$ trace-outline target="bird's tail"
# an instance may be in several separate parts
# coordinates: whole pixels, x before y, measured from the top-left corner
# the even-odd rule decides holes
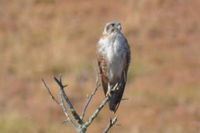
[[[125,82],[123,82],[118,86],[120,87],[116,90],[113,91],[115,92],[111,92],[111,94],[109,102],[109,109],[115,113],[117,110],[121,101],[123,94],[125,86]]]

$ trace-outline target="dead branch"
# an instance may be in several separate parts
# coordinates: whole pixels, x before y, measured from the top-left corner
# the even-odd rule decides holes
[[[53,95],[50,89],[44,80],[42,78],[42,81],[49,94],[53,100],[57,104],[60,106],[66,117],[66,121],[71,124],[71,126],[75,128],[77,132],[82,133],[86,133],[87,129],[95,119],[106,104],[109,100],[109,96],[106,96],[101,103],[94,112],[88,119],[84,121],[83,119],[87,110],[88,107],[92,99],[100,86],[99,80],[97,80],[96,85],[92,93],[88,99],[83,109],[82,114],[83,115],[79,115],[73,106],[64,89],[68,85],[64,85],[62,82],[62,77],[60,76],[59,78],[55,77],[54,78],[55,82],[58,84],[60,92],[60,97],[61,101],[57,100]],[[104,133],[107,133],[117,121],[117,117],[114,118],[109,121],[109,124],[104,131]]]
[[[54,97],[51,91],[44,80],[42,78],[42,81],[48,92],[51,97],[52,98],[55,103],[56,101],[56,105],[57,103],[62,109],[66,117],[67,121],[68,122],[76,129],[78,129],[77,125],[71,120],[67,112],[67,110],[65,106],[64,105],[63,100],[60,102]]]
[[[85,126],[88,127],[98,115],[99,113],[105,105],[109,100],[108,96],[107,98],[106,96],[105,98],[102,102],[97,108],[90,118],[89,118],[87,122],[86,120]]]
[[[63,85],[62,81],[62,77],[59,78],[59,79],[55,77],[54,78],[55,82],[56,81],[60,88],[60,93],[62,101],[63,99],[63,104],[66,103],[69,109],[73,116],[74,116],[75,120],[77,120],[78,124],[82,124],[83,122],[74,108],[71,102],[67,96],[65,92],[64,88],[68,86],[67,85]]]
[[[106,129],[102,132],[104,133],[108,133],[108,132],[117,121],[117,117],[112,118],[114,119],[110,119],[110,121],[107,127],[108,128],[104,128]]]
[[[96,93],[98,89],[100,86],[99,77],[98,80],[96,82],[96,86],[93,91],[91,95],[89,97],[85,105],[84,106],[81,117],[83,119],[85,115],[87,108],[91,101],[93,97]]]

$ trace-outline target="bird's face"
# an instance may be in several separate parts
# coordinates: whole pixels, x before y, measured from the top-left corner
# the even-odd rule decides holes
[[[102,33],[106,34],[110,34],[116,32],[120,32],[122,28],[120,22],[118,22],[114,21],[116,22],[111,22],[107,23],[104,29],[104,32]]]

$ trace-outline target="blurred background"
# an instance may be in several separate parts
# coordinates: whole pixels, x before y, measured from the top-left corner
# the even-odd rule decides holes
[[[68,84],[67,92],[72,101],[79,113],[80,113],[87,96],[95,85],[96,57],[96,44],[101,35],[104,26],[107,21],[117,20],[122,23],[124,33],[129,41],[132,52],[132,62],[130,66],[127,85],[124,97],[129,99],[122,102],[117,112],[118,118],[118,124],[110,131],[114,133],[200,133],[200,127],[200,30],[200,0],[194,0],[112,0],[108,1],[88,0],[11,0],[0,0],[0,112],[0,133],[71,133],[75,132],[73,128],[63,122],[65,118],[61,110],[51,99],[41,82],[41,78],[44,78],[49,85],[55,95],[58,95],[57,87],[52,78],[53,75],[63,74],[64,78],[64,82]],[[97,133],[102,131],[107,124],[110,115],[107,106],[87,131],[90,133]],[[103,98],[103,92],[100,88],[86,116],[89,116]]]

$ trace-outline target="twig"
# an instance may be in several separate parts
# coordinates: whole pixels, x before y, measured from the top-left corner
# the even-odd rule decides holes
[[[51,92],[50,88],[49,88],[43,78],[42,81],[49,94],[53,100],[55,103],[56,101],[56,105],[57,103],[62,109],[66,117],[68,122],[75,128],[77,128],[77,126],[70,118],[65,107],[63,102],[61,98],[61,102],[60,102],[55,98]]]
[[[96,86],[93,91],[91,95],[89,97],[85,105],[84,106],[81,117],[82,121],[84,117],[88,106],[90,103],[93,97],[96,93],[98,89],[100,86],[99,80],[98,82],[97,80]]]
[[[54,97],[49,88],[43,78],[42,81],[45,87],[53,100],[55,102],[59,105],[60,105],[60,102]]]
[[[128,98],[122,98],[121,101],[123,101],[130,100]]]
[[[83,122],[78,114],[74,108],[71,102],[67,96],[64,89],[67,85],[63,85],[62,82],[61,76],[60,78],[61,79],[59,79],[55,77],[54,78],[55,82],[56,81],[60,88],[61,94],[61,98],[62,98],[64,102],[66,102],[67,105],[75,120],[77,120],[78,124],[81,124],[79,125],[83,124]]]
[[[112,128],[113,124],[114,126],[117,121],[117,117],[112,118],[114,119],[110,119],[110,121],[107,127],[108,128],[104,128],[106,129],[102,132],[104,133],[108,133],[108,131]]]
[[[105,97],[105,98],[99,106],[88,120],[89,121],[85,122],[85,127],[88,127],[93,121],[97,116],[102,109],[109,100],[108,96]]]
[[[92,94],[88,97],[86,102],[83,108],[82,114],[81,117],[82,121],[83,120],[86,112],[87,108],[89,105],[93,97],[96,93],[99,87],[101,86],[99,77],[99,73],[96,67],[96,85],[94,89],[93,90]]]
[[[77,130],[79,130],[79,128],[70,118],[68,114],[66,106],[64,104],[63,98],[61,98],[61,102],[62,101],[60,105],[61,106],[64,113],[66,117],[68,122]]]

